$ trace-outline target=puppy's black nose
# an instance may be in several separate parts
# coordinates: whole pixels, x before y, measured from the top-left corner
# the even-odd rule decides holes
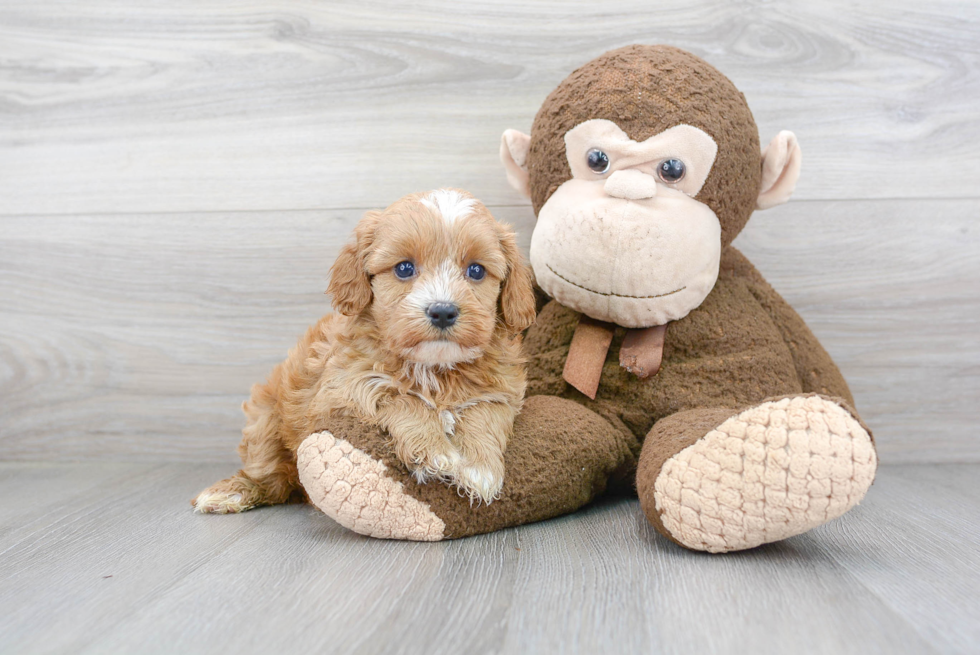
[[[432,325],[440,329],[445,329],[453,325],[456,321],[459,313],[456,305],[449,303],[433,303],[427,308],[426,313],[429,318]]]

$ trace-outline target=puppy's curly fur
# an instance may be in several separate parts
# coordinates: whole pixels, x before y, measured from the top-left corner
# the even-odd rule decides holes
[[[332,269],[329,289],[337,314],[327,315],[309,329],[285,361],[276,367],[267,382],[253,387],[250,400],[242,405],[248,420],[238,450],[244,466],[237,474],[206,489],[192,503],[198,511],[210,513],[239,512],[261,505],[282,503],[301,493],[295,453],[300,443],[311,433],[330,429],[331,416],[354,416],[389,433],[398,455],[422,483],[432,477],[457,485],[473,499],[491,503],[503,485],[503,453],[522,403],[526,384],[519,336],[536,318],[531,274],[518,249],[513,230],[495,220],[484,206],[467,193],[452,188],[404,197],[381,212],[369,212],[355,228],[356,241],[344,247]],[[432,314],[433,305],[448,306],[457,314],[449,326]]]

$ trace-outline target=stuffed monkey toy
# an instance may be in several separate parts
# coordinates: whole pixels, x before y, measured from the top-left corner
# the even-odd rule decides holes
[[[761,153],[757,128],[744,97],[724,75],[691,53],[665,46],[631,46],[606,53],[573,72],[545,100],[528,135],[509,129],[503,136],[500,154],[512,186],[530,197],[537,220],[531,242],[530,261],[545,301],[526,337],[528,393],[505,456],[505,482],[500,498],[488,505],[474,504],[443,483],[416,484],[381,434],[347,418],[308,438],[297,453],[300,477],[311,501],[340,523],[360,533],[383,538],[442,540],[487,532],[573,512],[607,490],[635,491],[647,519],[667,538],[687,548],[712,552],[741,550],[800,534],[843,514],[862,499],[874,479],[877,462],[872,436],[854,409],[851,393],[834,363],[798,315],[731,244],[753,212],[787,201],[797,181],[802,156],[794,134],[781,131]]]

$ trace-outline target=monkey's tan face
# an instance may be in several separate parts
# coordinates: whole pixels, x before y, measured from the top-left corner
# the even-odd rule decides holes
[[[717,280],[721,249],[721,225],[711,208],[695,199],[710,172],[718,149],[713,139],[703,131],[688,125],[678,125],[642,142],[632,141],[616,124],[606,120],[588,120],[565,134],[566,152],[573,177],[559,187],[540,210],[531,243],[530,259],[539,286],[559,302],[594,318],[633,328],[660,325],[683,317],[703,302]]]

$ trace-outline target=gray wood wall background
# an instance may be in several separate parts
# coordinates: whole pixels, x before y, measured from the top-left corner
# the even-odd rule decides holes
[[[439,2],[203,0],[165,2],[0,0],[0,460],[233,461],[242,421],[238,405],[311,321],[329,309],[323,292],[328,267],[360,215],[408,192],[443,186],[466,187],[519,229],[526,246],[533,224],[531,209],[507,184],[497,161],[499,134],[509,126],[527,131],[542,99],[569,71],[605,50],[635,42],[676,44],[707,59],[735,81],[753,108],[764,143],[782,128],[795,130],[804,150],[803,178],[791,204],[756,215],[736,243],[800,312],[842,367],[863,414],[876,433],[883,463],[980,461],[980,190],[980,2],[806,2]]]

